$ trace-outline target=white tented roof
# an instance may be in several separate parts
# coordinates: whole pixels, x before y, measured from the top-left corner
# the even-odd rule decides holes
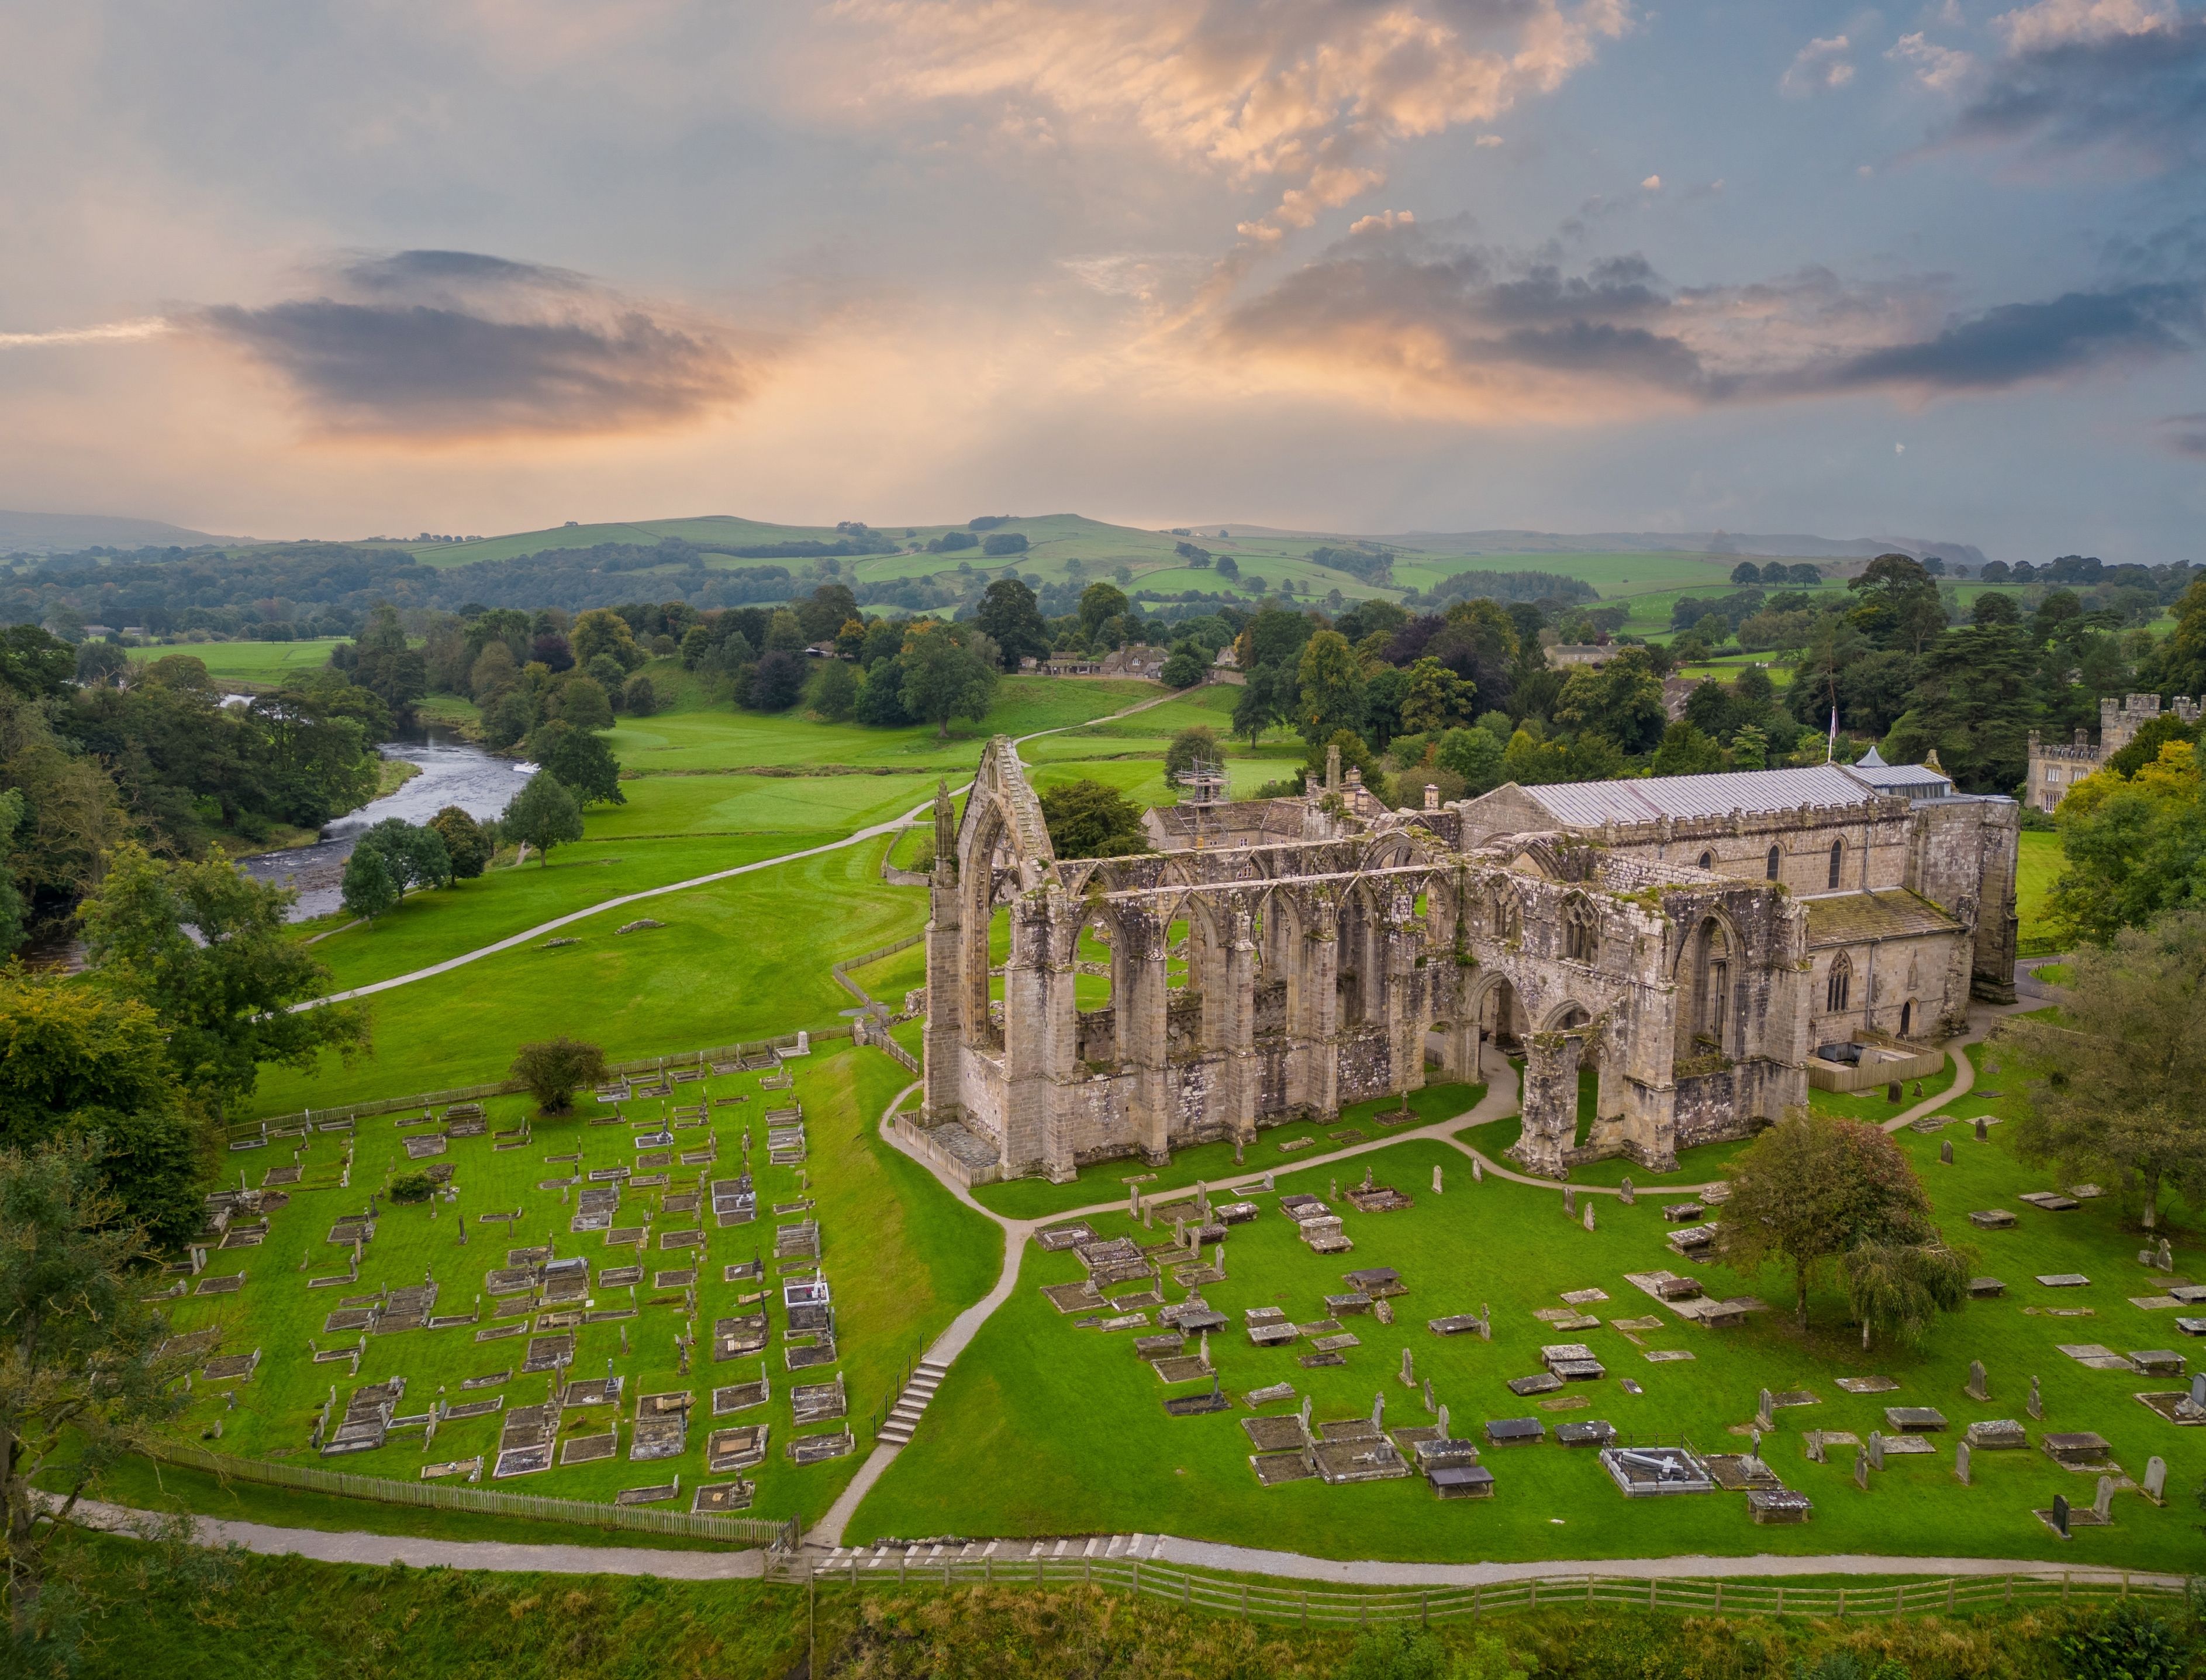
[[[1667,817],[1681,819],[1725,816],[1732,812],[1775,813],[1804,807],[1856,807],[1876,796],[1877,789],[1843,766],[1827,765],[1803,768],[1787,768],[1638,779],[1522,786],[1520,792],[1551,813],[1560,826],[1595,827],[1605,822],[1633,823]]]

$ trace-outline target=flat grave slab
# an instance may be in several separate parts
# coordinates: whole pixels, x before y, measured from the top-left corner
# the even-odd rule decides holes
[[[2027,1437],[2023,1425],[2015,1420],[1985,1420],[1971,1422],[1965,1430],[1964,1439],[1972,1451],[2018,1450],[2027,1446]]]
[[[522,1369],[525,1373],[542,1373],[562,1367],[572,1362],[576,1338],[571,1334],[535,1337],[530,1340]]]
[[[758,1382],[728,1385],[714,1388],[712,1391],[712,1410],[714,1416],[730,1415],[767,1403],[771,1397],[770,1382],[762,1375]]]
[[[1306,1370],[1344,1366],[1346,1362],[1344,1353],[1335,1350],[1308,1353],[1298,1357],[1298,1365]]]
[[[2008,1209],[1975,1210],[1967,1215],[1970,1224],[1981,1229],[1995,1230],[2012,1228],[2018,1223],[2018,1216]]]
[[[614,1434],[607,1433],[569,1438],[562,1445],[558,1462],[563,1465],[588,1463],[613,1457],[617,1440]]]
[[[1873,1394],[1895,1391],[1899,1385],[1895,1379],[1879,1375],[1868,1377],[1836,1379],[1836,1385],[1844,1391],[1854,1394]]]
[[[680,1491],[678,1480],[674,1482],[618,1490],[615,1497],[615,1505],[643,1505],[666,1502],[678,1498]]]
[[[1318,1472],[1302,1450],[1288,1451],[1252,1454],[1249,1461],[1261,1485],[1267,1487],[1301,1480],[1315,1479]]]
[[[2075,1198],[2048,1191],[2022,1193],[2018,1199],[2047,1211],[2072,1211],[2080,1205]]]
[[[1994,1277],[1987,1276],[1971,1278],[1969,1287],[1969,1293],[1972,1298],[1980,1299],[1997,1298],[2004,1295],[2006,1287],[2003,1281]]]
[[[1565,1378],[1551,1372],[1543,1373],[1508,1380],[1506,1385],[1511,1392],[1521,1397],[1557,1391],[1564,1386]]]
[[[220,1276],[205,1276],[199,1280],[193,1290],[194,1296],[218,1296],[235,1293],[243,1286],[247,1274],[239,1272]]]
[[[1947,1421],[1942,1413],[1933,1408],[1912,1407],[1889,1407],[1885,1409],[1886,1422],[1893,1429],[1904,1434],[1910,1433],[1939,1432],[1947,1429]]]
[[[707,1448],[708,1474],[718,1474],[753,1467],[764,1462],[770,1437],[770,1426],[765,1422],[735,1426],[711,1432]]]

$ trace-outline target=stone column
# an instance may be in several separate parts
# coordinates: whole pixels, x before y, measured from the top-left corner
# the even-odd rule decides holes
[[[1136,1143],[1148,1165],[1159,1165],[1169,1161],[1171,1110],[1166,1076],[1168,983],[1167,948],[1169,927],[1149,903],[1119,907],[1113,944],[1113,999],[1118,1058],[1133,1076],[1129,1110]]]
[[[1052,885],[1046,889],[1049,944],[1046,961],[1036,968],[1040,984],[1040,1093],[1046,1111],[1043,1135],[1045,1173],[1054,1182],[1068,1182],[1076,1175],[1076,1142],[1069,1099],[1074,1088],[1078,1038],[1077,974],[1078,938],[1086,919],[1083,906]]]
[[[1206,1035],[1206,1046],[1224,1051],[1222,1116],[1229,1135],[1242,1142],[1254,1141],[1262,1071],[1254,1046],[1255,960],[1251,909],[1245,897],[1235,893],[1225,910],[1219,987],[1221,1004],[1216,1039]],[[1206,994],[1206,1027],[1209,1013]]]
[[[1003,1153],[1006,1176],[1018,1176],[1041,1169],[1057,1177],[1057,1163],[1049,1161],[1049,1055],[1052,1022],[1048,1004],[1052,985],[1052,928],[1047,891],[1040,890],[1022,895],[1011,909],[1011,946],[1005,979]]]
[[[1573,1144],[1576,1130],[1580,1046],[1577,1039],[1564,1034],[1543,1033],[1527,1034],[1522,1101],[1523,1124],[1519,1141],[1506,1153],[1531,1173],[1559,1179],[1565,1175],[1564,1154]]]
[[[1296,966],[1299,984],[1300,1020],[1291,1023],[1291,1030],[1303,1063],[1301,1099],[1318,1114],[1331,1115],[1339,1108],[1339,930],[1337,904],[1329,893],[1314,893],[1307,908],[1307,920]]]
[[[935,817],[937,854],[929,888],[931,914],[926,938],[927,1018],[923,1037],[923,1102],[929,1120],[957,1118],[962,1111],[962,1045],[966,992],[961,892],[954,833],[948,826],[949,801],[945,783],[938,789]]]
[[[1398,1093],[1421,1089],[1424,1084],[1424,1040],[1429,1010],[1423,974],[1416,966],[1422,945],[1413,920],[1414,897],[1406,888],[1394,891],[1388,907],[1388,920],[1380,939],[1384,958],[1377,966],[1383,978],[1382,1010],[1377,1017],[1387,1029],[1392,1062],[1390,1087]]]

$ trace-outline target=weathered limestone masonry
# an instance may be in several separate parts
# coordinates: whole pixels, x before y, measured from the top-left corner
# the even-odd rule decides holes
[[[1476,1080],[1490,1040],[1525,1057],[1523,1163],[1553,1176],[1579,1160],[1619,1154],[1666,1170],[1681,1146],[1744,1134],[1804,1100],[1812,1048],[1862,1028],[1922,1034],[1958,1023],[1971,983],[1993,992],[2012,983],[2014,805],[1959,797],[1935,770],[1864,766],[1499,791],[1448,809],[1389,812],[1331,793],[1217,810],[1202,825],[1151,825],[1158,852],[1115,860],[1058,860],[1011,743],[999,737],[986,752],[961,824],[945,790],[937,799],[922,1129],[973,1177],[1071,1176],[1085,1162],[1131,1155],[1161,1163],[1172,1150],[1422,1086],[1428,1059],[1449,1079]],[[1107,946],[1110,1003],[1083,1010],[1078,1004],[1082,931]],[[1174,928],[1186,928],[1184,984],[1172,984]],[[992,996],[992,950],[1002,951],[1000,1000]],[[1579,1145],[1581,1069],[1591,1111]]]
[[[2111,698],[2102,699],[2100,741],[2095,747],[2090,742],[2088,730],[2076,730],[2072,745],[2044,745],[2036,731],[2030,732],[2029,764],[2023,799],[2030,807],[2049,813],[2056,808],[2072,785],[2095,772],[2111,755],[2130,742],[2143,726],[2161,714],[2161,700],[2157,694],[2129,694],[2118,702]],[[2174,696],[2169,709],[2186,724],[2196,724],[2200,716],[2200,700],[2189,697]]]

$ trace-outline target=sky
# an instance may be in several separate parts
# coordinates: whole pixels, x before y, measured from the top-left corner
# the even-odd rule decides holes
[[[0,507],[140,516],[261,538],[481,532],[720,512],[799,523],[937,521],[1069,510],[1140,526],[1235,520],[1316,530],[1720,530],[1972,541],[1999,558],[2206,559],[2206,6],[2179,0],[1933,0],[1893,8],[1595,0],[199,0],[0,9]]]

